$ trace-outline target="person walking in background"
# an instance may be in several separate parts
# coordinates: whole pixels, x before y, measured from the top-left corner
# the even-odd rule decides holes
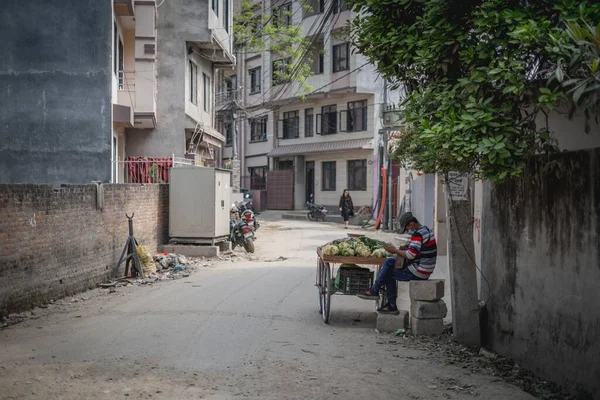
[[[339,206],[341,214],[344,220],[345,225],[345,229],[348,229],[349,222],[349,218],[354,215],[353,204],[352,199],[349,193],[348,189],[344,189],[343,193],[340,199]]]

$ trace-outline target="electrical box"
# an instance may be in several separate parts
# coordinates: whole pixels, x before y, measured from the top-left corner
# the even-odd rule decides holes
[[[231,199],[232,189],[230,184],[231,178],[231,172],[227,170],[203,167],[185,166],[170,169],[169,208],[169,234],[171,241],[212,242],[217,238],[229,237],[229,213],[231,205]]]

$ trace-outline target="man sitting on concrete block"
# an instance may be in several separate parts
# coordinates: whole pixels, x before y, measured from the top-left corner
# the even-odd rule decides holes
[[[407,250],[400,250],[390,245],[386,246],[387,251],[403,258],[405,262],[396,263],[396,258],[388,258],[382,267],[379,275],[370,290],[358,295],[359,299],[376,300],[379,296],[379,290],[386,285],[387,302],[378,309],[378,313],[397,314],[398,310],[396,303],[397,295],[396,281],[427,280],[433,272],[436,264],[437,254],[437,246],[433,231],[420,223],[411,213],[407,212],[402,215],[399,220],[400,233],[408,233],[412,236]]]

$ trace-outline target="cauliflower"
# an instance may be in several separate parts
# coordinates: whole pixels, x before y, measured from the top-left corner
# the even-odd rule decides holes
[[[357,256],[364,257],[369,257],[371,256],[371,252],[367,246],[361,243],[358,243],[355,248],[355,252]]]
[[[343,256],[354,256],[355,254],[355,252],[351,247],[347,246],[342,247],[344,248],[340,248],[340,255]]]
[[[333,256],[338,255],[340,251],[339,248],[334,245],[327,245],[323,248],[322,253],[323,255],[328,256]]]
[[[382,248],[378,248],[373,251],[371,255],[373,256],[371,257],[383,258],[388,257],[388,254],[386,250]]]

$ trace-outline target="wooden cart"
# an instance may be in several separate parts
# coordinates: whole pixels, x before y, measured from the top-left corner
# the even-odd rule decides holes
[[[335,274],[335,264],[353,264],[367,266],[371,267],[376,266],[377,268],[375,278],[377,277],[383,264],[385,263],[386,258],[365,257],[345,256],[326,256],[322,254],[322,249],[320,246],[317,250],[317,259],[316,286],[318,290],[319,298],[319,311],[325,323],[329,322],[331,307],[331,299],[333,294],[342,295],[356,295],[354,294],[348,294],[337,291],[334,284]],[[376,309],[379,308],[380,304],[384,304],[385,296],[385,288],[381,288],[379,298],[376,302]]]

